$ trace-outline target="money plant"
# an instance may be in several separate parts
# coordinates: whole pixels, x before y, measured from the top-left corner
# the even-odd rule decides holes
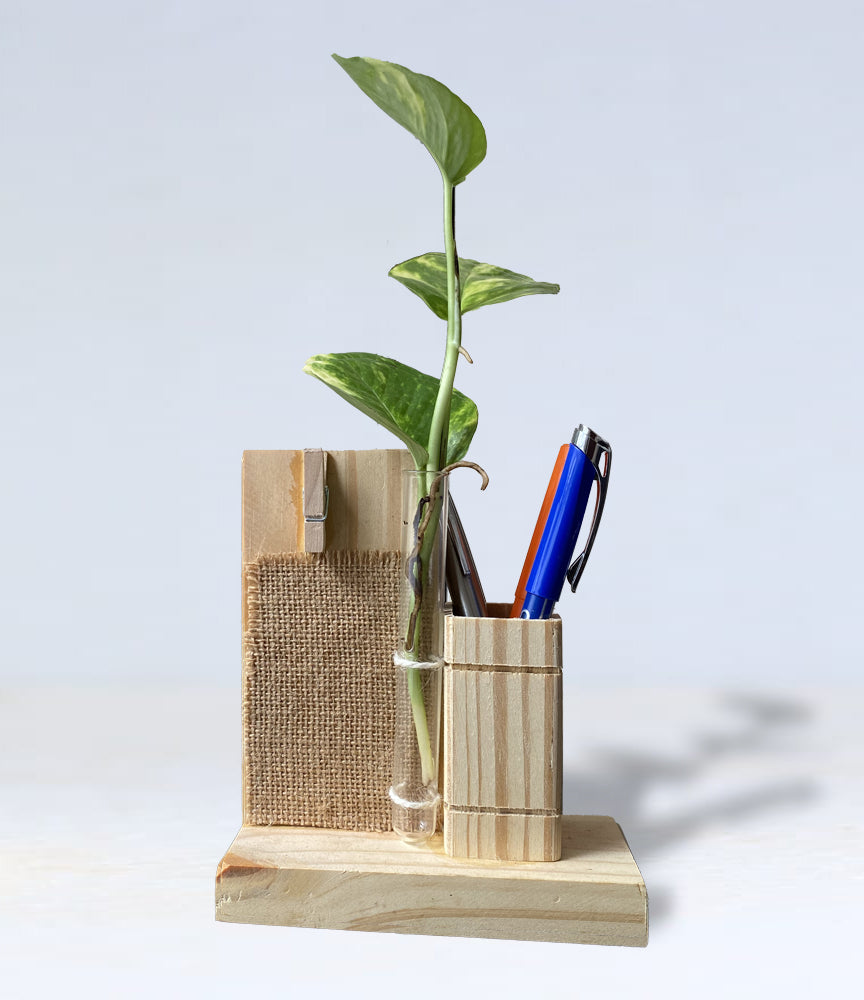
[[[460,355],[472,361],[462,346],[462,315],[480,307],[528,295],[559,292],[559,285],[535,281],[524,274],[457,255],[455,231],[455,190],[486,156],[486,135],[482,123],[469,106],[437,80],[389,62],[362,57],[344,58],[334,54],[333,58],[371,100],[423,144],[437,165],[443,186],[443,251],[427,252],[395,265],[388,274],[418,296],[447,326],[441,377],[435,378],[398,361],[370,353],[354,352],[316,355],[308,360],[303,370],[321,380],[343,398],[396,435],[411,452],[416,469],[425,471],[427,494],[415,517],[416,545],[404,568],[412,589],[412,611],[404,640],[404,656],[417,661],[423,611],[424,565],[439,527],[435,496],[440,475],[464,459],[477,427],[478,411],[473,401],[453,387]],[[419,679],[408,678],[424,778],[432,771],[431,752]]]

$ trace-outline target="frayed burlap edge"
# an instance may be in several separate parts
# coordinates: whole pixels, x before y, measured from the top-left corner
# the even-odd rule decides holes
[[[343,551],[313,555],[301,553],[262,556],[244,568],[246,615],[244,639],[243,736],[244,823],[254,825],[285,825],[371,831],[390,829],[390,807],[387,792],[391,776],[394,715],[393,650],[396,644],[400,553]]]

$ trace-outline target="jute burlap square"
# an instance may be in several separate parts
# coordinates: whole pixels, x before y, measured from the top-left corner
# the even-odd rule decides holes
[[[390,830],[390,805],[387,793],[391,778],[395,695],[393,652],[397,643],[399,552],[335,551],[319,555],[299,554],[266,555],[245,567],[246,618],[243,717],[244,822],[253,825],[278,824],[367,831]]]

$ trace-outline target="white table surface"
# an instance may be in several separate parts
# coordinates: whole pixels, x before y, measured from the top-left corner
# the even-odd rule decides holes
[[[239,690],[210,688],[165,692],[155,687],[4,688],[0,694],[0,722],[4,751],[0,763],[0,997],[11,999],[36,997],[405,997],[408,978],[419,995],[461,998],[493,987],[497,997],[809,997],[836,991],[851,996],[860,977],[859,942],[864,925],[864,690],[844,689],[752,693],[671,689],[565,690],[565,809],[569,812],[610,814],[620,821],[649,887],[650,941],[646,950],[276,928],[215,923],[213,898],[215,867],[240,825]]]

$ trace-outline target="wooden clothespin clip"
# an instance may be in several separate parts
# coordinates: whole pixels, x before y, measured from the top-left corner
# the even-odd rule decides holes
[[[304,551],[312,553],[324,552],[325,547],[325,525],[329,504],[329,490],[326,484],[326,469],[327,453],[321,449],[305,449],[303,456],[303,473],[304,477],[303,496],[304,536]]]

